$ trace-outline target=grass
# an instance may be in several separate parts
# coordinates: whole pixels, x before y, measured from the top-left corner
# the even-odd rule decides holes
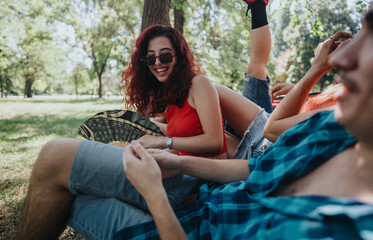
[[[32,167],[39,151],[46,142],[59,137],[81,138],[77,133],[79,126],[88,118],[98,112],[105,110],[124,108],[120,98],[102,99],[80,99],[58,98],[46,98],[40,97],[32,99],[18,99],[0,100],[0,240],[8,240],[14,238],[27,190]],[[83,239],[80,235],[68,227],[59,239]]]

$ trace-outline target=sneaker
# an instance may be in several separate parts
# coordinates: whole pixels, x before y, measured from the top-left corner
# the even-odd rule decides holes
[[[269,0],[243,0],[248,6],[246,12],[246,17],[248,17],[248,12],[256,1],[262,1],[266,4],[264,5],[268,5]]]

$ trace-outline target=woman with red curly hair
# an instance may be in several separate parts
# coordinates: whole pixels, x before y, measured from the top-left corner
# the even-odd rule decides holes
[[[162,25],[153,25],[144,30],[136,40],[136,48],[132,55],[130,64],[122,74],[122,88],[126,93],[125,103],[127,108],[135,108],[137,112],[149,117],[154,117],[164,113],[164,117],[151,118],[161,129],[165,136],[145,136],[139,139],[146,148],[159,148],[166,147],[177,150],[180,155],[192,155],[219,158],[226,158],[226,146],[221,113],[219,105],[219,99],[216,89],[207,77],[201,74],[199,66],[197,65],[185,39],[178,31],[171,27]]]

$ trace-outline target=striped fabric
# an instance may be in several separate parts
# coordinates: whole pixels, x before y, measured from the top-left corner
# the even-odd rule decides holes
[[[336,154],[357,141],[349,134],[334,120],[333,112],[322,112],[295,126],[283,134],[276,142],[260,155],[250,159],[249,166],[251,173],[250,177],[244,181],[236,182],[219,186],[212,183],[202,185],[200,199],[176,211],[179,220],[190,239],[350,239],[373,239],[373,205],[363,204],[352,199],[320,196],[309,196],[293,197],[289,196],[277,197],[268,196],[273,190],[292,182],[308,173]],[[159,239],[154,221],[124,229],[117,234],[117,239]]]

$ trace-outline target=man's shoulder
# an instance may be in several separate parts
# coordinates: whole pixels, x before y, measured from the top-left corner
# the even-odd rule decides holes
[[[316,114],[309,119],[293,127],[280,136],[278,140],[261,154],[249,159],[250,177],[248,183],[252,192],[264,192],[273,188],[282,181],[290,182],[306,174],[332,157],[342,151],[356,142],[356,139],[352,136],[334,119],[333,112],[325,112]]]
[[[305,120],[299,123],[291,128],[282,135],[288,136],[297,135],[309,136],[307,135],[311,136],[315,134],[318,134],[319,131],[328,132],[334,132],[339,131],[348,135],[350,135],[344,128],[341,124],[340,125],[334,117],[334,111],[324,111],[315,114],[308,119]]]

